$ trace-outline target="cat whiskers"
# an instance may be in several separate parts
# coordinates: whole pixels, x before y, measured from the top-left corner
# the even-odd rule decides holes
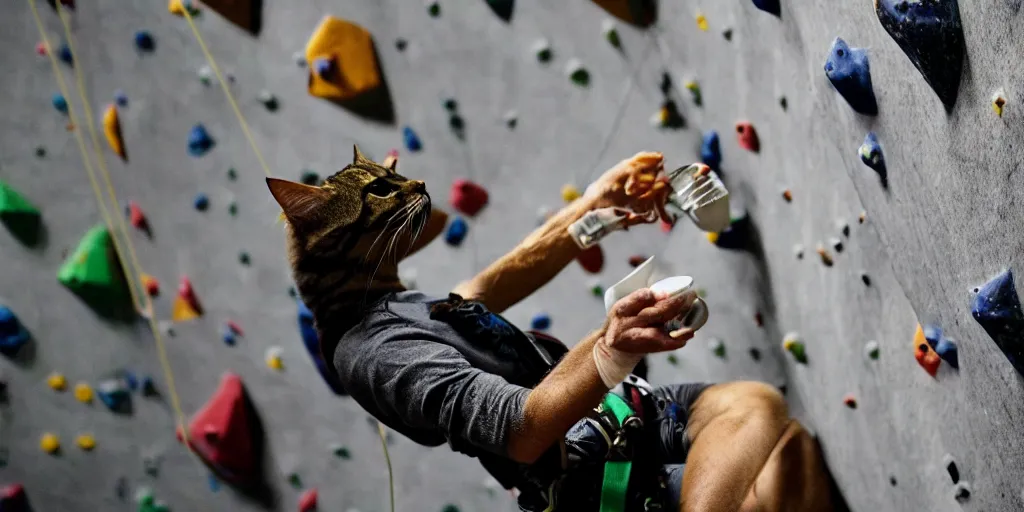
[[[405,217],[394,231],[373,272],[368,279],[366,286],[366,292],[368,293],[375,277],[381,265],[391,250],[402,231],[402,228],[406,226],[414,207],[418,205],[418,202],[410,202],[395,213],[388,221],[378,238],[386,232],[392,221],[401,216]],[[369,255],[371,251],[367,251],[367,256]],[[374,245],[377,243],[375,239]]]

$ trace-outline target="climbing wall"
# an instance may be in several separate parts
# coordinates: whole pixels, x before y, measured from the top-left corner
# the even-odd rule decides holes
[[[686,348],[649,359],[655,383],[757,379],[785,388],[794,412],[819,436],[834,477],[852,510],[1024,510],[1023,382],[1002,350],[972,315],[977,293],[1001,299],[978,310],[1009,353],[1021,339],[1020,311],[982,286],[1005,270],[1024,267],[1022,150],[1024,69],[1012,57],[1024,52],[1019,0],[961,3],[965,55],[958,97],[950,102],[949,79],[957,59],[920,55],[940,97],[911,62],[913,23],[891,37],[870,2],[792,2],[774,11],[768,0],[661,2],[654,25],[638,29],[590,1],[515,3],[507,20],[499,1],[383,2],[378,0],[290,2],[196,4],[195,24],[252,133],[246,135],[178,2],[165,2],[79,1],[68,17],[72,48],[57,13],[43,1],[35,6],[67,90],[61,90],[27,0],[14,0],[0,19],[0,113],[0,219],[0,330],[6,400],[0,408],[0,482],[20,484],[37,510],[170,510],[296,510],[316,488],[321,510],[388,510],[388,472],[375,423],[351,401],[325,387],[302,343],[276,206],[263,183],[264,173],[295,180],[327,176],[350,161],[353,143],[377,161],[397,148],[402,174],[425,180],[436,204],[450,211],[448,189],[455,179],[470,179],[489,190],[490,203],[471,219],[461,246],[437,241],[404,264],[402,273],[422,290],[441,295],[510,248],[561,202],[563,184],[583,188],[607,167],[641,149],[663,150],[670,168],[716,156],[700,147],[712,129],[720,136],[720,165],[737,222],[712,242],[684,218],[670,232],[643,226],[604,241],[604,269],[594,275],[575,264],[507,315],[523,327],[540,313],[551,317],[550,332],[571,344],[602,322],[603,306],[591,288],[610,285],[630,270],[629,256],[657,256],[665,273],[693,275],[711,309],[710,321]],[[485,478],[476,463],[444,448],[428,449],[388,433],[397,510],[515,510],[513,498]],[[89,306],[95,292],[110,305],[109,240],[92,228],[105,222],[96,194],[109,201],[102,169],[111,175],[115,218],[135,221],[121,242],[159,289],[151,313],[175,381],[167,379],[150,325]],[[376,48],[367,52],[365,33],[343,39],[345,58],[332,63],[306,58],[307,43],[328,14],[366,29]],[[264,462],[254,470],[245,457],[218,460],[220,478],[198,461],[225,431],[247,432],[226,442]],[[178,406],[190,419],[232,410],[212,433],[190,430],[192,453],[174,436]],[[94,193],[76,134],[88,156],[95,153],[74,71],[80,72],[104,164],[89,156],[99,184]],[[955,57],[957,32],[943,31],[931,45]],[[230,483],[247,475],[262,492],[238,492]],[[348,88],[373,90],[369,101],[353,102]],[[861,147],[871,131],[880,148]],[[178,295],[184,277],[192,292]]]

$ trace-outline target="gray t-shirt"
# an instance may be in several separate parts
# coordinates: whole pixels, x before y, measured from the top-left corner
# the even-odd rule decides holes
[[[443,321],[431,318],[431,305],[444,299],[431,298],[419,292],[408,291],[388,295],[372,307],[364,318],[342,336],[333,354],[333,365],[346,391],[365,409],[384,424],[420,444],[436,447],[447,442],[453,450],[479,458],[501,483],[514,484],[506,477],[516,464],[507,458],[507,444],[512,431],[521,424],[529,389],[543,376],[524,368],[523,351],[536,350],[536,343],[499,316],[489,312],[480,304],[464,305],[454,317],[448,317]],[[506,473],[505,479],[496,474],[495,465],[502,466],[497,473]]]

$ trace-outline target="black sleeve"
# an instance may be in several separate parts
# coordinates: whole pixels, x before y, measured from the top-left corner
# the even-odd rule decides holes
[[[454,451],[465,452],[467,447],[473,447],[505,457],[510,434],[522,423],[528,389],[511,384],[502,378],[473,367],[457,349],[446,344],[429,340],[435,335],[417,328],[392,327],[375,333],[372,340],[348,366],[346,384],[360,387],[362,394],[372,400],[379,411],[415,429],[432,430],[444,436]]]

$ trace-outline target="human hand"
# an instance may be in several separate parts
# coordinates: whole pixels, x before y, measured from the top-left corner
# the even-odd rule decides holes
[[[659,218],[666,222],[672,222],[672,218],[666,211],[664,207],[668,195],[671,191],[664,173],[664,156],[658,152],[641,152],[620,162],[606,172],[587,188],[586,196],[597,200],[601,206],[608,206],[626,209],[635,213],[627,218],[626,226],[653,222]]]
[[[634,354],[642,354],[672,350],[683,347],[694,334],[694,329],[684,328],[669,333],[665,332],[664,325],[675,317],[687,314],[697,298],[696,292],[692,290],[673,297],[663,293],[657,293],[645,288],[633,292],[619,300],[610,310],[605,330],[604,343],[607,347],[622,352]]]

